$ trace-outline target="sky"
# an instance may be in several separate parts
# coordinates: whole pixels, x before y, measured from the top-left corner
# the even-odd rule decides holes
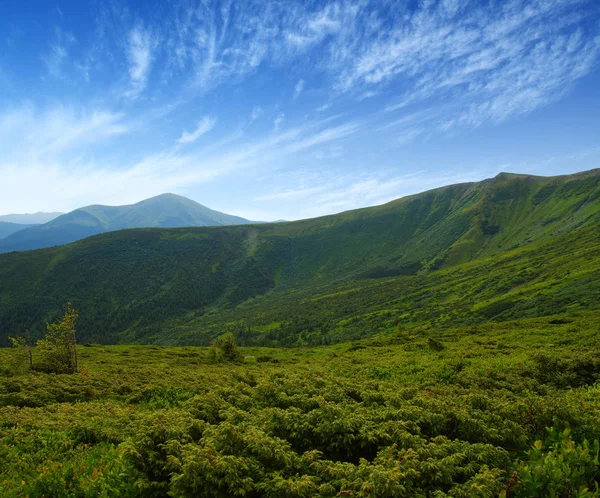
[[[596,0],[405,0],[312,2],[287,0],[199,1],[96,1],[0,0],[0,214],[45,211],[67,211],[90,204],[125,205],[166,192],[184,195],[211,208],[255,220],[302,219],[372,205],[444,185],[493,177],[502,171],[543,175],[566,174],[600,167],[600,3]]]

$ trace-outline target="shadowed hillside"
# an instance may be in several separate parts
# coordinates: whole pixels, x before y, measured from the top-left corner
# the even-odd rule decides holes
[[[19,223],[4,222],[0,221],[0,239],[3,239],[14,233],[29,227],[32,225],[17,224]]]
[[[69,299],[81,312],[81,339],[96,342],[143,342],[204,344],[227,328],[233,328],[242,341],[259,344],[288,344],[330,342],[375,334],[396,327],[399,323],[451,325],[477,323],[484,320],[549,315],[565,309],[591,309],[597,305],[599,274],[600,169],[575,175],[549,178],[504,174],[482,182],[449,186],[394,201],[381,206],[296,222],[226,227],[127,230],[99,235],[64,247],[0,256],[0,340],[29,328],[37,332]]]

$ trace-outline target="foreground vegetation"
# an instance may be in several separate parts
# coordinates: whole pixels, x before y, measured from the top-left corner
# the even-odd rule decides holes
[[[366,340],[325,347],[284,349],[234,348],[227,336],[219,342],[219,348],[181,347],[80,345],[78,373],[69,375],[27,371],[17,356],[18,350],[0,349],[0,496],[48,497],[53,496],[138,496],[259,497],[360,496],[397,497],[430,496],[479,497],[496,496],[584,497],[599,496],[600,374],[600,313],[581,313],[446,329],[397,327],[396,332]]]

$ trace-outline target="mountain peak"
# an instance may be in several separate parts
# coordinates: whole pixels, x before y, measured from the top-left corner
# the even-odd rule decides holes
[[[186,197],[171,193],[165,193],[130,205],[116,206],[92,205],[77,209],[45,224],[25,229],[8,235],[0,244],[0,252],[43,248],[70,243],[96,234],[130,228],[145,228],[160,227],[167,228],[205,226],[216,226],[249,224],[248,220],[210,209]]]
[[[178,199],[192,200],[188,198],[177,194],[167,192],[167,193],[158,194],[158,195],[149,198],[144,200],[152,200],[171,199],[175,199],[180,200]]]
[[[502,180],[519,179],[517,178],[524,179],[533,179],[544,178],[541,176],[527,174],[523,174],[507,172],[500,172],[500,173],[496,175],[493,179],[494,180]]]

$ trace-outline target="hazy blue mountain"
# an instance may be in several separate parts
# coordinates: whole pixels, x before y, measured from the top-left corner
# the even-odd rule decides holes
[[[212,210],[187,198],[172,194],[163,194],[132,205],[116,206],[93,205],[77,209],[42,225],[30,227],[10,235],[0,242],[0,252],[35,249],[49,247],[71,243],[89,236],[122,229],[159,227],[170,228],[191,226],[218,226],[248,224],[249,220]]]
[[[29,227],[31,227],[31,225],[12,223],[4,222],[0,221],[0,239],[3,239],[14,233]]]
[[[54,212],[50,213],[42,212],[36,212],[38,213],[26,214],[16,214],[0,215],[0,222],[13,223],[17,224],[30,225],[34,225],[43,224],[48,222],[64,214],[65,213],[59,212]]]

